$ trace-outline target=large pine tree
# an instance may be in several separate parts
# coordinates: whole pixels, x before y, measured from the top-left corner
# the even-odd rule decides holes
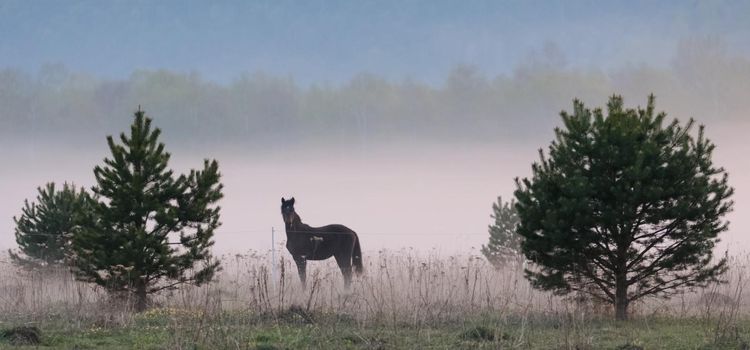
[[[220,265],[210,254],[214,230],[219,226],[219,207],[215,204],[223,197],[217,162],[206,160],[202,171],[193,170],[187,175],[175,176],[168,166],[170,156],[159,141],[160,130],[151,128],[151,121],[140,108],[135,114],[130,135],[120,134],[121,144],[116,143],[110,135],[107,139],[112,158],[104,159],[104,165],[95,167],[94,172],[98,184],[92,189],[101,199],[95,207],[96,222],[79,230],[74,236],[73,244],[76,275],[82,280],[96,283],[115,293],[125,292],[135,296],[135,308],[140,311],[147,307],[149,294],[187,283],[198,285],[211,280]]]
[[[20,251],[8,251],[13,262],[24,267],[37,267],[59,265],[63,263],[68,251],[73,232],[89,218],[93,202],[91,198],[83,188],[77,190],[75,186],[65,183],[61,189],[56,189],[55,183],[49,183],[44,187],[39,187],[36,202],[24,201],[21,217],[13,218],[16,225],[15,236]]]
[[[650,96],[646,108],[626,109],[620,96],[613,96],[606,107],[607,116],[601,109],[588,110],[580,101],[575,101],[573,114],[562,113],[564,127],[556,130],[556,139],[549,148],[548,158],[540,151],[541,160],[532,166],[533,177],[518,182],[516,207],[521,220],[518,231],[524,238],[523,252],[537,266],[525,273],[535,286],[561,293],[577,291],[613,304],[617,319],[626,319],[629,303],[648,296],[666,296],[685,288],[704,286],[718,280],[727,267],[725,259],[713,260],[713,250],[720,234],[729,227],[722,217],[732,209],[732,192],[725,170],[712,164],[712,153],[715,147],[704,135],[703,126],[694,133],[692,120],[683,125],[676,120],[666,124],[666,113],[655,113],[654,98]]]

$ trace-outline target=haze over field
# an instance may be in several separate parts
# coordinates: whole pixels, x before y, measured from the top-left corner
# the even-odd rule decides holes
[[[690,116],[707,126],[707,134],[717,145],[714,161],[728,170],[736,204],[723,246],[739,252],[750,248],[750,163],[747,158],[750,102],[750,28],[743,19],[748,4],[726,3],[641,3],[625,7],[592,3],[475,3],[471,6],[435,2],[335,4],[256,3],[237,9],[222,4],[114,3],[110,4],[37,2],[31,7],[15,1],[0,2],[0,194],[0,249],[14,248],[12,216],[19,215],[24,199],[36,197],[36,187],[51,181],[93,186],[93,169],[108,153],[104,136],[126,131],[139,104],[161,129],[174,168],[180,172],[200,166],[203,158],[218,158],[225,186],[222,215],[223,225],[215,237],[219,253],[269,248],[271,227],[284,230],[279,211],[280,197],[294,196],[302,219],[313,226],[342,222],[359,232],[365,250],[409,248],[463,251],[486,242],[492,202],[500,195],[510,199],[516,176],[528,176],[538,149],[548,147],[561,110],[571,110],[573,98],[581,98],[589,107],[602,107],[611,93],[623,94],[627,107],[644,106],[649,92],[657,95],[657,108],[685,122]]]

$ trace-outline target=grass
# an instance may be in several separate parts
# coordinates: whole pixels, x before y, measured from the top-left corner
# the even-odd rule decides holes
[[[449,257],[421,255],[408,250],[399,252],[381,252],[367,260],[366,275],[357,279],[350,291],[343,292],[340,275],[333,262],[311,264],[307,291],[300,289],[290,261],[281,260],[277,271],[278,281],[272,282],[268,256],[257,254],[224,256],[224,269],[215,283],[201,287],[189,287],[156,296],[153,309],[139,314],[113,303],[104,292],[94,287],[74,281],[67,272],[20,272],[11,266],[0,264],[0,331],[16,327],[37,327],[42,333],[40,345],[16,345],[0,338],[0,349],[380,349],[750,349],[750,314],[744,304],[745,264],[735,258],[728,283],[681,295],[670,300],[651,300],[633,305],[631,320],[624,322],[611,321],[610,309],[594,303],[557,297],[531,289],[518,271],[495,270],[477,256]]]
[[[345,321],[334,315],[323,316],[317,315],[318,321],[313,323],[282,317],[276,319],[250,313],[224,312],[216,315],[191,317],[181,315],[167,316],[148,314],[136,315],[129,324],[104,328],[90,325],[78,327],[65,326],[62,320],[54,320],[38,325],[43,331],[43,342],[38,346],[15,346],[0,341],[0,349],[52,348],[69,349],[331,349],[544,349],[744,349],[750,341],[750,318],[736,322],[736,332],[729,337],[717,340],[714,336],[714,323],[699,318],[640,318],[624,322],[604,320],[591,320],[577,325],[540,317],[530,319],[524,324],[512,320],[484,318],[427,326],[376,324],[363,325],[351,320]]]

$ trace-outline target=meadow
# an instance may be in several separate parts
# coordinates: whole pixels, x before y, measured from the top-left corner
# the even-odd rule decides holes
[[[20,327],[40,332],[40,344],[33,344],[21,336],[0,339],[0,348],[127,349],[462,349],[748,349],[750,342],[750,307],[746,285],[750,266],[750,256],[732,257],[726,283],[676,295],[669,299],[649,299],[631,306],[630,321],[617,322],[612,319],[611,308],[574,295],[560,296],[534,290],[524,278],[521,267],[495,268],[475,252],[457,256],[403,249],[396,251],[365,252],[365,274],[355,279],[350,291],[344,290],[341,275],[333,260],[308,264],[308,289],[301,290],[294,264],[286,254],[277,255],[276,269],[271,268],[270,251],[220,255],[224,268],[213,283],[199,287],[187,286],[155,296],[150,311],[135,313],[94,285],[77,282],[66,269],[39,271],[20,270],[9,263],[7,257],[0,257],[0,331]]]

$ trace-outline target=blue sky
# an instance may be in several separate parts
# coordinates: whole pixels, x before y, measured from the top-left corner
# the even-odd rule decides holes
[[[35,72],[45,64],[62,64],[73,70],[111,78],[125,78],[138,69],[167,69],[186,72],[194,71],[209,79],[221,82],[230,81],[243,72],[261,71],[278,75],[288,75],[300,82],[341,82],[363,71],[395,79],[407,78],[429,82],[440,82],[456,64],[472,65],[487,75],[510,73],[517,66],[544,54],[544,47],[556,47],[569,67],[609,69],[631,64],[668,65],[680,41],[696,37],[719,39],[736,54],[747,55],[750,50],[750,27],[744,16],[750,13],[750,2],[625,1],[619,2],[587,1],[191,1],[50,1],[0,0],[0,67]]]

